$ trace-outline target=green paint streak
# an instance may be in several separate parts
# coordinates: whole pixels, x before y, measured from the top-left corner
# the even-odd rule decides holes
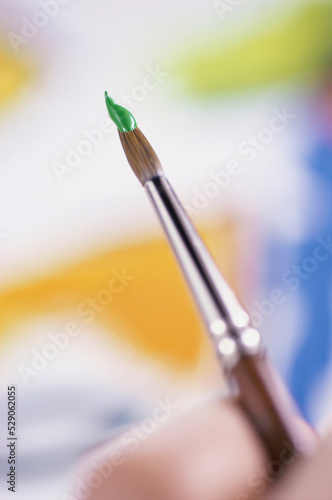
[[[123,107],[119,105],[115,104],[106,91],[105,92],[105,99],[110,118],[111,118],[121,132],[129,132],[136,128],[137,126],[135,119],[129,111]]]

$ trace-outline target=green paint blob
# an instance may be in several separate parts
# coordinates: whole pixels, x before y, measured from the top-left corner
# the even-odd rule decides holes
[[[129,111],[123,107],[119,105],[115,104],[106,91],[105,92],[105,99],[110,118],[111,118],[121,132],[129,132],[136,128],[137,126],[135,119]]]

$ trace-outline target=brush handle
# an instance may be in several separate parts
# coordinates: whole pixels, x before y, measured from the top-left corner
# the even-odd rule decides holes
[[[180,265],[206,326],[224,368],[228,369],[235,365],[242,354],[256,354],[262,351],[262,345],[259,333],[249,325],[249,317],[238,301],[233,291],[226,282],[211,255],[204,244],[165,177],[157,177],[146,183],[145,187]]]
[[[233,291],[226,282],[214,260],[201,239],[166,178],[162,177],[157,177],[145,183],[145,187],[159,218],[200,310],[209,331],[214,335],[214,326],[218,324],[218,334],[230,329],[236,331],[240,328],[247,327],[249,320],[248,314],[244,310],[238,301]]]
[[[312,449],[313,431],[298,432],[300,419],[299,419],[286,389],[266,358],[259,334],[249,323],[249,317],[237,300],[233,292],[226,282],[165,177],[158,177],[146,182],[145,188],[158,215],[203,317],[224,369],[236,382],[243,408],[261,437],[272,460],[287,459],[287,454],[302,454]]]
[[[299,455],[309,455],[314,449],[318,439],[313,430],[299,419],[296,409],[287,390],[279,376],[264,354],[263,356],[245,356],[241,358],[231,372],[236,381],[240,395],[240,400],[244,409],[260,436],[271,459],[278,460],[283,464]]]

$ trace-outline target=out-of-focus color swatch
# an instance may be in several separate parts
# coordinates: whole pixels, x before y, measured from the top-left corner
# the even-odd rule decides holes
[[[0,105],[4,105],[14,97],[17,92],[21,89],[28,80],[31,75],[31,69],[23,58],[8,51],[0,41],[0,68],[1,73],[0,78]]]
[[[208,340],[171,251],[164,239],[153,239],[123,246],[83,261],[72,266],[1,293],[0,298],[2,309],[0,328],[2,332],[13,331],[28,320],[49,314],[71,314],[72,319],[82,323],[86,322],[90,323],[95,319],[106,327],[105,331],[116,335],[132,345],[144,355],[176,370],[195,369],[204,351],[209,347]],[[202,232],[230,281],[234,285],[235,252],[232,225],[226,224]],[[110,296],[109,280],[115,281],[114,276],[122,276],[116,287],[121,291]],[[94,298],[95,307],[86,301]]]
[[[206,96],[220,92],[279,83],[289,79],[302,84],[305,81],[309,82],[318,77],[321,71],[329,66],[331,59],[332,5],[327,3],[303,3],[302,8],[296,9],[285,18],[277,15],[267,26],[265,22],[253,32],[246,33],[230,40],[226,40],[217,35],[212,35],[198,44],[194,42],[195,49],[180,58],[176,65],[176,72],[182,80],[185,89]]]

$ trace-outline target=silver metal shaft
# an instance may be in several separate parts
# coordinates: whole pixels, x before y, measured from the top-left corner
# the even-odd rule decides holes
[[[145,188],[159,217],[167,236],[192,292],[216,347],[226,369],[234,367],[241,355],[247,355],[256,354],[262,351],[262,345],[259,333],[249,325],[249,317],[237,299],[233,291],[226,282],[212,257],[194,227],[166,178],[162,177],[157,177],[145,183]]]

